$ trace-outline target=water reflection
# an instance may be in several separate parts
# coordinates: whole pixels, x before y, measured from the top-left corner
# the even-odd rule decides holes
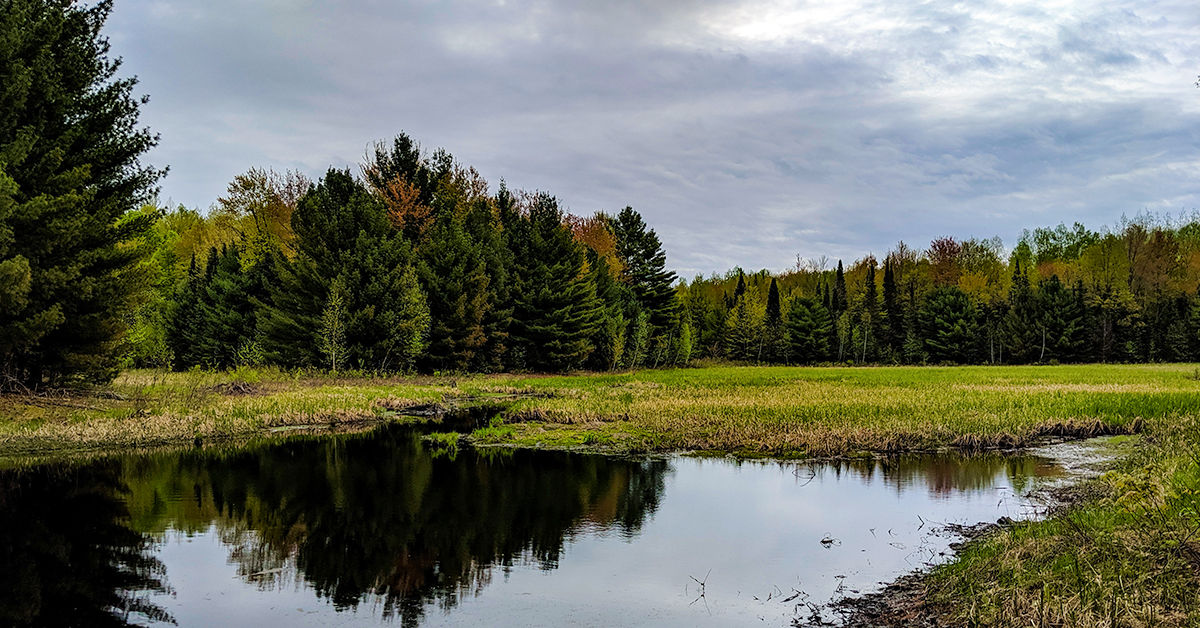
[[[994,486],[998,475],[1007,478],[1017,493],[1024,493],[1035,478],[1057,477],[1062,474],[1061,468],[1052,461],[1041,457],[1025,455],[1016,456],[993,453],[983,453],[967,456],[951,453],[932,454],[906,454],[887,457],[880,460],[866,459],[836,461],[819,465],[832,470],[835,474],[850,473],[867,480],[877,477],[900,492],[913,487],[947,499],[957,493],[984,491]]]
[[[381,606],[384,617],[399,616],[405,625],[416,625],[428,603],[451,609],[462,596],[476,594],[490,582],[492,568],[532,562],[549,571],[557,565],[566,540],[582,526],[632,536],[657,507],[664,488],[666,461],[633,461],[551,452],[509,451],[463,451],[454,456],[430,454],[410,431],[391,427],[366,436],[319,440],[311,439],[215,455],[201,452],[151,456],[127,462],[125,473],[134,525],[140,531],[158,535],[168,528],[200,533],[214,523],[243,577],[266,589],[300,578],[339,609],[354,608],[368,598]]]
[[[1056,474],[1057,467],[1037,457],[925,455],[816,464],[738,463],[722,460],[630,460],[554,452],[495,450],[430,451],[410,429],[389,425],[366,435],[302,438],[236,448],[132,456],[85,465],[60,465],[0,473],[0,623],[22,626],[126,625],[130,621],[173,621],[155,602],[166,604],[184,625],[254,625],[257,617],[298,626],[331,619],[377,622],[381,616],[405,626],[457,622],[501,625],[572,624],[583,614],[606,625],[743,625],[752,618],[794,618],[796,609],[765,605],[773,586],[821,599],[842,588],[866,587],[941,556],[948,541],[927,538],[929,518],[995,519],[998,493],[1021,492],[1032,477]],[[712,575],[704,607],[690,604],[689,576]],[[166,590],[163,562],[175,576],[178,595],[168,599],[153,596]],[[322,610],[300,612],[313,597]],[[211,599],[241,600],[224,607]]]
[[[151,553],[152,548],[144,536],[128,528],[120,464],[109,462],[78,468],[44,467],[0,473],[0,626],[76,626],[117,627],[143,620],[173,622],[169,614],[150,600],[150,592],[165,592],[162,564]]]

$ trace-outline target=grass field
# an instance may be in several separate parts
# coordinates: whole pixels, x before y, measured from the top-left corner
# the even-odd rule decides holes
[[[51,450],[139,446],[277,432],[302,425],[348,429],[380,420],[389,410],[420,403],[452,403],[456,400],[512,397],[504,419],[469,435],[476,444],[591,449],[616,452],[690,450],[796,457],[929,449],[949,445],[967,448],[1020,446],[1046,434],[1073,435],[1133,431],[1148,423],[1193,413],[1200,409],[1200,382],[1194,365],[1085,365],[1042,367],[892,367],[870,368],[718,367],[564,376],[488,376],[379,379],[246,370],[231,373],[130,371],[105,390],[50,395],[0,397],[0,456]]]

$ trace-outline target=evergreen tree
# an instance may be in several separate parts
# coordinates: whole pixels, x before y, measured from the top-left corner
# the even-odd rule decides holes
[[[1050,279],[1039,283],[1038,302],[1040,313],[1040,328],[1042,344],[1038,353],[1038,362],[1054,359],[1063,362],[1076,361],[1082,348],[1085,337],[1084,322],[1084,313],[1081,308],[1079,295],[1073,293],[1063,286],[1057,275],[1052,275]]]
[[[1020,260],[1014,260],[1014,268],[1012,282],[1008,298],[1009,308],[1004,325],[1004,345],[1007,349],[1008,360],[1015,363],[1025,363],[1039,359],[1041,343],[1041,323],[1037,303],[1027,276],[1022,270],[1022,266]]]
[[[665,270],[666,254],[654,230],[648,228],[641,215],[630,207],[626,207],[609,220],[609,226],[615,238],[617,255],[624,268],[624,276],[638,301],[651,317],[651,323],[656,330],[664,331],[674,327],[678,313],[678,307],[674,286],[676,278],[675,272]]]
[[[949,362],[960,364],[972,362],[971,349],[977,332],[975,323],[973,307],[967,294],[954,285],[943,285],[936,288],[929,294],[920,315],[920,325],[924,342],[924,347],[931,360],[936,363]]]
[[[431,319],[429,346],[422,360],[428,369],[465,371],[479,362],[479,354],[487,342],[485,323],[490,309],[494,306],[490,291],[490,278],[483,250],[467,231],[459,218],[452,214],[440,215],[426,235],[426,239],[418,252],[417,273],[428,300]]]
[[[601,304],[595,295],[595,284],[584,272],[585,253],[563,222],[563,217],[556,198],[542,192],[535,197],[527,216],[514,222],[515,229],[509,236],[519,283],[515,291],[514,342],[519,345],[524,355],[525,367],[550,371],[562,371],[582,366],[593,349],[591,338],[601,322]]]
[[[156,137],[137,129],[138,107],[145,101],[131,95],[137,80],[115,78],[121,61],[108,58],[109,44],[99,33],[112,8],[109,0],[88,7],[64,0],[8,0],[0,13],[0,124],[0,387],[58,385],[77,380],[104,381],[116,375],[118,364],[117,347],[126,327],[125,315],[136,307],[150,277],[138,262],[145,251],[133,243],[153,225],[155,213],[136,211],[152,195],[163,172],[139,165],[138,158],[157,142]]]
[[[277,260],[278,280],[270,289],[271,304],[264,304],[259,320],[269,356],[282,365],[320,365],[326,361],[319,350],[319,334],[335,280],[344,290],[346,366],[383,371],[409,369],[427,342],[430,317],[425,297],[412,266],[412,252],[402,237],[393,234],[382,202],[346,171],[332,170],[302,198],[291,220],[296,235],[297,255],[293,260]]]
[[[835,276],[835,283],[831,299],[831,304],[830,313],[835,319],[841,315],[848,307],[847,292],[842,262],[839,260]]]
[[[253,353],[259,342],[257,327],[257,304],[267,298],[268,287],[273,283],[272,261],[270,257],[264,258],[247,270],[242,269],[241,252],[237,244],[223,249],[219,255],[212,249],[206,273],[204,292],[200,299],[200,320],[196,321],[190,344],[190,358],[177,365],[180,368],[197,364],[218,368],[227,368],[240,364],[247,352]]]
[[[879,308],[876,278],[876,262],[871,258],[868,262],[864,286],[861,316],[861,351],[860,358],[862,362],[866,362],[875,352],[877,342],[875,337],[879,318]]]
[[[168,346],[172,353],[172,364],[178,371],[201,362],[199,355],[195,350],[203,339],[200,335],[204,328],[204,301],[206,297],[209,278],[198,266],[193,253],[186,279],[175,295],[175,308],[168,324],[167,333]],[[216,249],[211,249],[210,260],[215,257]]]
[[[589,248],[587,254],[591,280],[594,284],[597,297],[602,306],[600,323],[593,342],[594,351],[589,360],[589,367],[595,370],[606,371],[613,370],[620,363],[625,350],[627,327],[623,304],[625,299],[623,293],[627,288],[614,279],[606,259]]]
[[[789,345],[789,362],[804,364],[812,364],[829,359],[829,339],[833,324],[828,311],[823,304],[814,299],[800,297],[792,299],[786,322]]]
[[[778,324],[782,318],[779,290],[776,278],[772,277],[769,288],[766,306],[766,315],[768,324]]]
[[[732,309],[736,304],[737,300],[741,298],[745,293],[747,288],[744,273],[739,267],[738,272],[738,282],[736,286],[733,298],[729,303],[728,309]]]
[[[765,328],[765,304],[748,294],[744,294],[738,298],[726,321],[726,326],[724,343],[726,354],[730,359],[744,361],[758,361],[760,357],[761,345]]]
[[[881,347],[885,347],[891,356],[899,356],[901,352],[904,338],[904,320],[898,287],[896,282],[892,259],[887,257],[884,264],[882,316],[879,327],[880,331],[879,338]]]
[[[781,302],[777,279],[772,277],[769,287],[766,305],[766,317],[764,335],[762,342],[763,347],[761,359],[771,363],[784,362],[789,351],[787,339],[787,332],[783,320]]]

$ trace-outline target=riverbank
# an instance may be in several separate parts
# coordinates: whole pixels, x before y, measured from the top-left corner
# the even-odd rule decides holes
[[[1200,453],[1200,423],[1193,414],[1174,421],[1152,423],[1141,437],[1123,443],[1122,454],[1112,459],[1106,471],[1078,483],[1058,488],[1043,496],[1050,507],[1047,517],[1034,521],[1003,520],[957,530],[965,541],[957,546],[954,560],[928,571],[914,572],[891,583],[880,592],[838,603],[848,627],[969,626],[1163,627],[1194,626],[1200,623]]]
[[[721,367],[559,376],[500,376],[376,378],[241,369],[231,373],[130,371],[102,390],[0,396],[0,457],[86,449],[118,449],[282,433],[298,428],[363,429],[415,406],[441,408],[490,400],[504,404],[501,416],[464,436],[475,445],[594,450],[615,453],[694,451],[788,458],[823,457],[955,447],[966,450],[1021,447],[1048,437],[1066,438],[1137,432],[1150,423],[1168,420],[1194,411],[1200,388],[1192,365],[1087,365],[1043,367],[892,367],[870,368]]]

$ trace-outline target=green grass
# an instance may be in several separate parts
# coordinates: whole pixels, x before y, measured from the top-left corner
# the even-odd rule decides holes
[[[1058,427],[1059,433],[1083,435],[1095,430],[1097,422],[1114,433],[1134,429],[1143,423],[1196,411],[1200,382],[1190,377],[1194,365],[1086,365],[1045,367],[910,367],[862,368],[728,367],[650,371],[627,374],[503,379],[506,389],[553,393],[552,397],[521,400],[510,412],[516,431],[503,437],[481,432],[472,436],[477,443],[528,445],[571,442],[588,434],[606,435],[609,446],[631,450],[687,450],[768,453],[781,456],[825,456],[867,451],[900,451],[930,449],[948,445],[971,447],[1021,446]],[[485,388],[497,382],[479,381],[466,385]]]
[[[1200,626],[1200,526],[1200,422],[1194,414],[1171,421],[1150,424],[1140,449],[1119,462],[1116,469],[1071,490],[1078,500],[1046,520],[1018,523],[967,545],[955,561],[935,570],[926,582],[926,600],[951,624],[975,626],[1057,626],[1107,628],[1114,626]]]
[[[1200,388],[1195,365],[1086,365],[1042,367],[892,367],[868,368],[722,367],[561,376],[485,376],[418,378],[377,378],[246,370],[231,373],[131,371],[120,376],[108,390],[38,398],[0,397],[0,454],[20,454],[54,449],[123,447],[226,438],[296,426],[355,426],[380,420],[388,409],[460,398],[510,399],[506,425],[485,427],[469,436],[474,444],[585,449],[616,452],[692,450],[795,457],[920,450],[951,446],[967,448],[1020,446],[1051,432],[1069,435],[1130,431],[1142,424],[1195,412]]]

